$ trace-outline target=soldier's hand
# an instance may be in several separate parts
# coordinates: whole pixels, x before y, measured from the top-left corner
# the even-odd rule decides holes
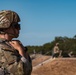
[[[25,49],[23,45],[22,45],[20,41],[16,40],[8,42],[17,50],[18,50],[20,55],[25,57],[26,54],[25,53],[24,49]]]
[[[16,40],[8,42],[15,48],[15,49],[20,50],[24,49],[24,47],[19,40]]]

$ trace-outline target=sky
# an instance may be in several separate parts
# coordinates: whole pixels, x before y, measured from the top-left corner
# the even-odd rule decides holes
[[[76,36],[76,0],[0,0],[0,10],[10,10],[14,11],[18,13],[21,19],[21,23],[20,21],[21,27],[20,34],[18,38],[16,39],[18,39],[22,42],[24,46],[29,46],[27,45],[34,46],[40,46],[46,43],[53,41],[55,38],[56,37],[60,36],[64,37],[65,36],[70,37],[74,37],[75,34]]]

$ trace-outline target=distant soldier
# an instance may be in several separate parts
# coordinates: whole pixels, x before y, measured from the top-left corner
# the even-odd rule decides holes
[[[17,38],[19,36],[20,24],[19,25],[20,20],[19,16],[16,12],[9,10],[2,10],[4,11],[0,11],[0,75],[31,75],[32,67],[32,65],[28,58],[30,58],[27,56],[29,56],[25,50],[24,46],[22,44],[19,40],[12,40],[13,38]]]
[[[53,49],[53,54],[52,55],[53,57],[57,57],[61,56],[60,50],[59,47],[59,43],[56,43]]]
[[[69,57],[74,57],[73,52],[74,51],[72,51],[68,53]]]

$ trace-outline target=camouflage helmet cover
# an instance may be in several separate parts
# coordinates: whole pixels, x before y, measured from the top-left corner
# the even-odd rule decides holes
[[[1,28],[6,28],[10,27],[11,24],[14,23],[20,22],[20,20],[19,16],[16,12],[9,10],[4,10],[0,11],[0,28],[3,29]]]

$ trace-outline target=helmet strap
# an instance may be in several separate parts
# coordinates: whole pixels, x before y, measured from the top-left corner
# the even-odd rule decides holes
[[[16,32],[13,26],[12,27],[12,28],[14,32],[14,34],[10,34],[16,38],[18,37],[15,35]]]

